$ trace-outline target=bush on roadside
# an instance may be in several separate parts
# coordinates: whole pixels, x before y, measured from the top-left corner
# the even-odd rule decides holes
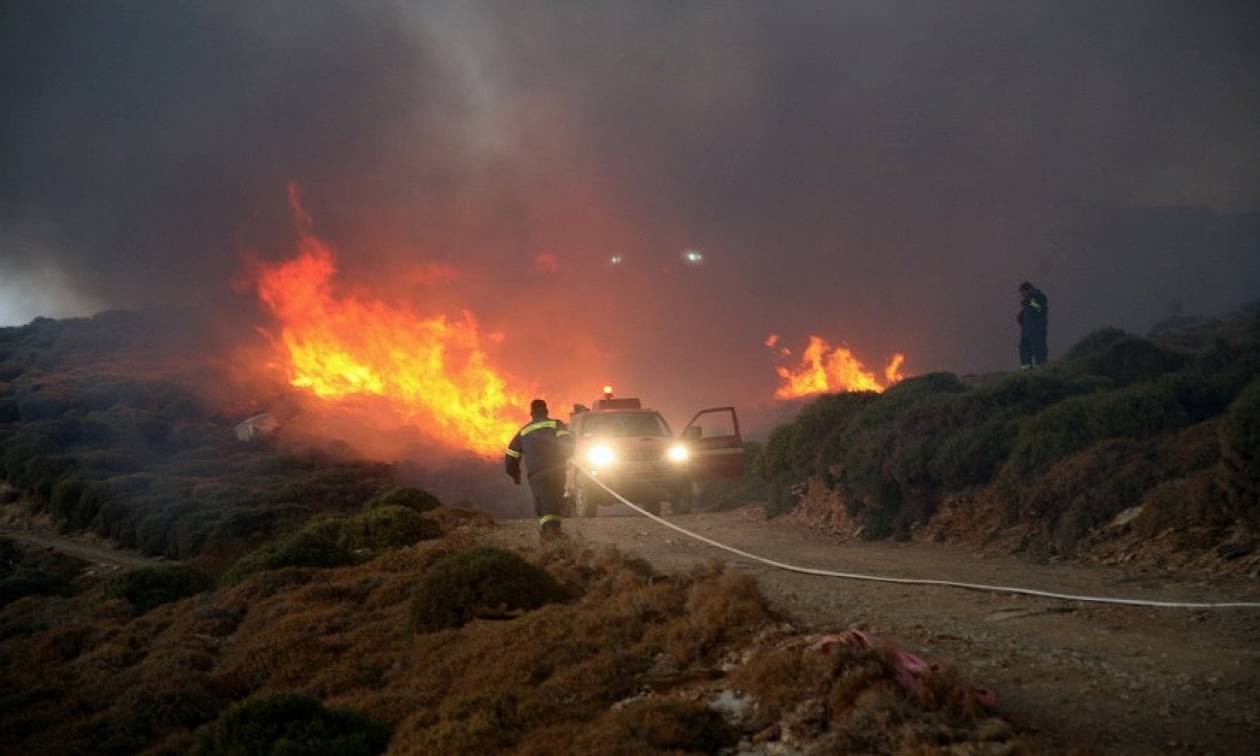
[[[383,505],[371,509],[346,521],[342,531],[342,543],[351,550],[366,549],[377,551],[409,546],[423,540],[435,539],[441,537],[441,530],[437,522],[419,514],[415,510],[401,506]]]
[[[1160,347],[1148,340],[1116,328],[1106,328],[1088,335],[1076,343],[1051,369],[1058,373],[1071,376],[1104,378],[1117,388],[1141,381],[1147,381],[1185,366],[1187,358]]]
[[[409,509],[395,506],[373,508],[353,517],[329,517],[310,521],[296,532],[261,548],[240,559],[222,578],[226,584],[236,583],[253,573],[287,567],[332,567],[355,563],[371,557],[372,553],[412,545],[420,541],[439,538],[442,532],[438,523]],[[361,556],[355,553],[361,549],[370,552]]]
[[[384,751],[390,739],[388,728],[358,713],[346,710],[325,708],[318,699],[301,694],[281,693],[246,700],[230,707],[214,721],[197,730],[190,753],[194,756],[374,756]]]
[[[171,565],[140,568],[111,578],[104,583],[104,591],[107,596],[123,599],[130,603],[137,615],[146,613],[157,606],[179,600],[212,589],[215,583],[210,576],[192,567],[183,565]]]
[[[0,580],[0,607],[27,596],[69,596],[74,594],[74,587],[66,577],[36,569],[18,568],[6,577]]]
[[[412,629],[418,632],[428,632],[462,626],[477,616],[535,609],[545,604],[561,601],[565,598],[562,590],[551,575],[512,552],[488,546],[474,546],[443,556],[425,571],[413,594],[410,614]]]
[[[332,567],[349,564],[356,561],[352,550],[343,544],[344,519],[327,518],[310,522],[294,534],[284,537],[243,557],[235,563],[221,579],[226,584],[234,584],[255,573],[289,567]]]
[[[1135,383],[1122,389],[1071,397],[1055,404],[1022,423],[1003,473],[1008,484],[1016,484],[1060,459],[1107,439],[1116,438],[1144,439],[1187,426],[1203,418],[1183,401],[1183,385],[1174,376],[1170,379]]]
[[[1220,438],[1222,459],[1220,481],[1238,515],[1253,523],[1260,522],[1260,378],[1255,378],[1247,386],[1229,408],[1222,425]]]
[[[379,507],[404,507],[419,513],[425,513],[443,505],[436,496],[422,489],[411,487],[392,487],[374,496],[366,503],[365,508],[370,510]]]

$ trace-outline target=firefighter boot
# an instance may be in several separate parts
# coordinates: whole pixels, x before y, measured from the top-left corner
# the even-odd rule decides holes
[[[545,541],[551,541],[562,537],[563,533],[561,526],[561,520],[560,516],[552,514],[541,517],[538,523],[540,538]]]

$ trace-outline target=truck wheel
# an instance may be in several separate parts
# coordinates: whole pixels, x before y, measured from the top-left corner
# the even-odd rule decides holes
[[[691,512],[693,504],[693,484],[689,481],[674,486],[671,492],[671,514],[687,514]]]
[[[575,497],[575,506],[578,517],[589,518],[596,517],[598,513],[598,502],[594,500],[592,493],[587,485],[583,484],[578,486],[577,492]]]

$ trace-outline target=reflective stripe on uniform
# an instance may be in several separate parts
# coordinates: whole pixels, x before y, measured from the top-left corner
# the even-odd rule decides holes
[[[1031,306],[1037,309],[1041,309],[1041,305],[1036,301],[1032,299],[1029,303]]]
[[[556,420],[545,420],[532,423],[522,428],[519,435],[524,436],[536,430],[547,428],[556,428]]]
[[[521,452],[510,449],[506,449],[505,453],[508,457],[519,458],[521,457]]]
[[[538,524],[541,527],[553,521],[559,522],[562,518],[558,515],[554,514],[548,514],[540,517]]]
[[[570,431],[561,429],[563,430],[557,430],[557,436],[569,436],[573,434]]]

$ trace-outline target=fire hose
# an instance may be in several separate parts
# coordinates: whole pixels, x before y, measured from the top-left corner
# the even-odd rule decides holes
[[[1260,608],[1260,602],[1178,602],[1068,594],[1027,588],[989,585],[937,579],[903,578],[836,571],[799,566],[763,557],[701,535],[647,511],[612,489],[579,461],[570,460],[574,467],[619,502],[639,514],[688,537],[713,547],[765,565],[790,572],[860,581],[925,586],[945,587],[992,593],[1014,594],[1061,600],[1146,607],[1204,609],[1245,608]]]

